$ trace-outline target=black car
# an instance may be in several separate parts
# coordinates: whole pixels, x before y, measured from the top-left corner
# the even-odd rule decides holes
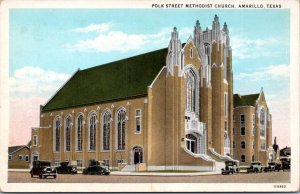
[[[222,170],[222,175],[229,174],[238,173],[239,171],[239,167],[237,162],[233,161],[226,161],[225,164],[225,168],[220,169]]]
[[[40,179],[45,178],[49,176],[53,176],[51,177],[56,178],[57,175],[56,170],[51,167],[51,163],[48,161],[33,161],[33,166],[31,170],[30,171],[31,177],[36,176],[38,176]]]
[[[278,170],[278,167],[280,170],[279,165],[282,166],[279,164],[278,166],[278,163],[273,162],[269,162],[267,167],[264,168],[264,172],[272,172]]]
[[[263,166],[262,166],[260,161],[254,161],[256,162],[251,162],[251,166],[248,168],[247,169],[247,173],[253,172],[256,173],[264,171],[263,170]]]
[[[58,174],[77,174],[77,162],[75,161],[69,161],[65,162],[61,162],[60,164],[61,165],[55,168]]]
[[[105,165],[103,161],[91,161],[88,167],[84,169],[82,173],[85,175],[90,174],[104,175],[108,175],[110,174],[110,170],[109,170],[108,166]]]
[[[282,170],[285,171],[286,170],[290,170],[290,160],[286,159],[287,160],[282,160]]]

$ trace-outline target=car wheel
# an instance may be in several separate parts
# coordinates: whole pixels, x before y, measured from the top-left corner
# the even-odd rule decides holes
[[[33,178],[33,174],[31,172],[31,178]]]
[[[42,173],[41,175],[40,173],[39,178],[42,179],[43,177]]]
[[[56,175],[54,175],[53,178],[56,179]]]
[[[109,175],[110,173],[111,172],[107,172],[106,174],[105,172],[105,175]]]

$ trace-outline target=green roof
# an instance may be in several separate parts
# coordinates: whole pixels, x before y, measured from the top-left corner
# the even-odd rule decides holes
[[[138,97],[147,95],[147,89],[165,64],[166,56],[169,49],[165,48],[136,56],[86,69],[77,71],[70,79],[45,105],[42,109],[42,111],[47,111],[78,106],[122,99]]]
[[[244,95],[242,96],[238,94],[234,94],[234,107],[245,106],[255,106],[256,101],[258,98],[260,94],[258,93],[256,94]]]

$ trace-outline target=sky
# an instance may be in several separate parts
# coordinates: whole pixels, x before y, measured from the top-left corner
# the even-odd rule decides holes
[[[288,9],[222,9],[129,9],[11,9],[9,15],[9,73],[10,95],[10,134],[9,145],[27,144],[30,139],[31,127],[39,127],[39,113],[40,105],[44,105],[55,93],[79,68],[84,69],[158,49],[167,47],[170,39],[172,29],[176,26],[178,30],[181,42],[187,41],[189,37],[193,35],[193,30],[196,20],[200,21],[202,29],[211,28],[213,18],[217,13],[221,26],[226,22],[230,32],[231,44],[233,56],[234,93],[245,94],[259,93],[262,87],[265,94],[270,112],[273,118],[273,137],[276,136],[280,148],[290,145],[290,130],[289,126],[290,118],[289,107],[290,93],[289,88],[290,70],[290,13]]]

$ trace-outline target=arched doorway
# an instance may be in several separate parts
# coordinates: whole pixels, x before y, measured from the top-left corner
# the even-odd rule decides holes
[[[143,162],[143,149],[140,147],[134,147],[133,150],[133,158],[134,164],[144,163]]]

